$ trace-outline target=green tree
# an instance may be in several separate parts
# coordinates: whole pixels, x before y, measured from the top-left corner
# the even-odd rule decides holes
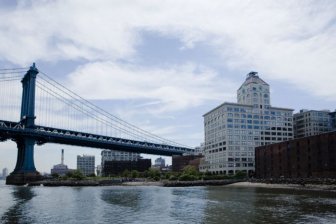
[[[97,176],[93,173],[89,175],[87,176],[89,177],[95,177]]]
[[[187,167],[186,165],[183,169],[183,170],[182,174],[186,175],[199,176],[199,172],[196,168],[196,167],[189,165]]]
[[[153,179],[155,180],[160,179],[160,171],[157,169],[150,168],[148,172],[148,176]]]
[[[149,177],[149,172],[150,171],[146,170],[142,173],[142,177],[147,178]]]
[[[86,179],[85,178],[85,177],[81,171],[79,170],[73,170],[75,171],[71,171],[66,174],[66,177],[75,179],[80,180]]]
[[[139,176],[139,172],[136,170],[132,170],[131,173],[131,177],[134,178],[138,178]]]
[[[130,177],[130,171],[126,169],[126,171],[125,169],[122,173],[122,177],[127,177],[125,178]]]
[[[193,181],[198,179],[198,177],[194,175],[184,174],[182,174],[178,179],[178,180],[183,181]]]

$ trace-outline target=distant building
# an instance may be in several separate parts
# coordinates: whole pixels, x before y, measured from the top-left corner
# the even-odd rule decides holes
[[[301,138],[274,144],[262,146],[256,148],[256,178],[278,178],[282,177],[289,178],[305,178],[309,177],[326,178],[336,178],[336,132],[330,132],[317,135]]]
[[[299,138],[316,135],[322,133],[331,131],[330,111],[328,110],[307,110],[303,109],[298,113],[294,114],[294,138]]]
[[[330,113],[329,116],[330,114],[330,125],[332,130],[335,131],[336,131],[336,109],[335,111]]]
[[[122,167],[134,167],[138,166],[134,164],[137,164],[138,163],[126,163],[128,161],[131,162],[135,162],[141,159],[140,153],[128,152],[113,150],[103,150],[101,153],[101,158],[102,174],[105,175],[114,175],[118,173],[120,168],[121,169],[125,169]],[[107,168],[105,168],[105,164],[107,164],[106,162],[112,162],[110,161],[115,161],[115,163],[109,163]],[[119,170],[115,172],[111,170],[114,167]],[[125,163],[121,161],[126,161]],[[132,166],[128,164],[133,164]]]
[[[247,76],[245,81],[237,91],[237,103],[231,103],[225,102],[208,112],[204,116],[205,146],[205,157],[200,166],[200,171],[218,174],[233,174],[238,171],[253,172],[255,168],[254,155],[255,151],[255,147],[293,139],[293,110],[285,108],[272,107],[270,97],[270,86],[258,76],[258,72],[250,72]]]
[[[157,167],[161,169],[165,167],[165,159],[164,159],[161,157],[160,157],[156,159],[154,165],[156,167]]]
[[[88,155],[84,155],[82,156],[78,155],[77,158],[77,169],[79,170],[86,176],[93,174],[95,174],[95,156]]]
[[[190,165],[195,167],[198,171],[199,169],[200,162],[203,157],[202,155],[184,155],[182,156],[173,156],[172,159],[172,171],[175,172],[179,172],[183,171],[183,168]]]
[[[57,174],[61,176],[63,176],[67,174],[67,173],[71,171],[71,170],[68,169],[67,165],[64,164],[64,149],[62,149],[61,154],[61,163],[53,166],[53,168],[51,170],[51,174]]]
[[[126,152],[122,151],[110,150],[103,150],[101,153],[101,165],[103,170],[104,166],[104,165],[106,161],[136,161],[141,158],[139,153]]]
[[[8,175],[8,169],[6,168],[5,167],[2,171],[2,178],[5,179]]]
[[[97,165],[96,170],[97,176],[101,176],[102,174],[102,166],[101,165]]]
[[[201,143],[200,146],[195,147],[194,151],[194,155],[204,155],[204,149],[205,151],[204,143]]]
[[[138,172],[143,172],[147,170],[151,167],[151,159],[139,159],[136,161],[105,161],[104,164],[103,171],[102,169],[103,176],[118,175],[119,175],[126,170],[130,171],[135,170],[140,171]]]

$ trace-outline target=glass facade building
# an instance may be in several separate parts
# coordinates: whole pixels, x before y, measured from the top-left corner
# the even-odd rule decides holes
[[[253,172],[255,167],[255,147],[293,139],[293,109],[272,107],[270,103],[270,90],[269,85],[260,78],[256,72],[250,72],[245,81],[237,91],[237,103],[231,103],[225,102],[204,115],[205,147],[204,151],[205,155],[200,165],[200,172],[209,172],[219,174],[233,174],[238,171]]]

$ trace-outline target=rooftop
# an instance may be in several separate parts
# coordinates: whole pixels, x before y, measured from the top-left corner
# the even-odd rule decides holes
[[[264,81],[259,77],[258,72],[252,71],[247,74],[245,82],[241,85],[239,89],[243,86],[252,83],[267,85],[270,85]]]

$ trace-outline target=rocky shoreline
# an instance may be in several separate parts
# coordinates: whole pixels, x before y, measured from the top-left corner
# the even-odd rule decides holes
[[[143,179],[121,179],[89,180],[46,180],[35,182],[28,184],[28,186],[39,186],[52,187],[65,186],[72,187],[95,186],[151,186],[174,187],[182,187],[205,186],[229,186],[252,187],[275,188],[287,188],[305,190],[327,190],[336,191],[336,179],[308,178],[303,179],[301,178],[296,178],[290,179],[286,178],[272,179],[235,179],[213,180],[182,181],[170,181],[166,180],[162,181],[154,181]]]
[[[244,181],[242,180],[235,180],[231,179],[223,180],[209,180],[187,181],[151,181],[143,180],[139,181],[135,180],[111,179],[113,180],[48,180],[33,182],[28,184],[28,186],[40,186],[42,185],[48,187],[52,187],[65,186],[74,187],[79,186],[77,187],[88,186],[112,186],[116,185],[127,186],[152,186],[175,187],[181,187],[204,186],[216,186],[227,185]]]
[[[240,182],[242,182],[245,180],[224,179],[226,180],[207,180],[189,181],[164,181],[163,184],[164,187],[184,187],[201,186],[219,186],[228,185]]]
[[[120,185],[124,182],[120,179],[114,179],[112,180],[46,180],[34,182],[29,183],[28,186],[40,186],[42,185],[47,187],[51,187],[66,186],[73,187],[80,186],[78,187],[85,186],[105,186],[116,185]]]

